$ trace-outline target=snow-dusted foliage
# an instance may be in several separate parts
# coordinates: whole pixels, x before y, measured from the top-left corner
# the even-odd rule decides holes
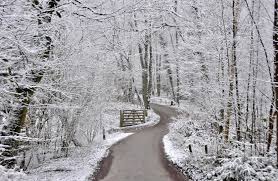
[[[172,144],[174,149],[183,148],[179,155],[188,155],[176,160],[183,165],[188,165],[188,172],[197,173],[198,179],[257,179],[260,175],[267,179],[276,178],[276,172],[274,160],[278,155],[274,139],[278,133],[277,125],[278,91],[276,84],[278,80],[278,64],[273,59],[277,54],[278,48],[276,32],[278,24],[274,9],[278,8],[268,1],[242,0],[128,0],[121,1],[84,0],[1,0],[0,7],[0,164],[10,169],[19,168],[25,170],[35,167],[53,158],[67,157],[75,147],[91,145],[95,138],[107,131],[118,130],[119,109],[148,109],[153,96],[165,98],[156,101],[169,105],[180,105],[183,112],[188,112],[190,117],[179,117],[177,122],[171,125],[167,143]],[[194,160],[190,160],[188,154],[190,144]],[[185,101],[191,101],[193,108],[181,104]]]
[[[25,177],[26,179],[26,174],[21,171],[14,169],[8,169],[2,166],[0,166],[0,180],[3,181],[20,181],[24,179]]]
[[[37,180],[44,181],[53,180],[68,181],[89,180],[93,179],[93,177],[99,166],[100,161],[106,157],[109,153],[109,149],[112,145],[121,140],[131,135],[133,133],[115,133],[107,136],[107,140],[103,141],[101,137],[96,138],[89,146],[77,148],[71,151],[71,153],[69,157],[53,160],[43,163],[40,167],[33,169],[29,171],[28,175],[22,178],[23,181],[32,181]]]
[[[273,12],[277,12],[273,3],[250,0],[214,1],[190,0],[180,2],[179,15],[185,19],[177,21],[184,26],[179,26],[182,36],[179,40],[180,76],[180,88],[182,99],[186,100],[185,105],[180,104],[183,113],[176,122],[171,125],[169,135],[164,139],[166,152],[168,148],[170,158],[181,167],[195,180],[277,180],[277,137],[276,114],[277,98],[274,91],[276,83],[275,79],[277,70],[272,68],[276,66],[274,58],[277,53],[273,51],[273,46],[277,28],[273,30],[276,20],[273,25]]]
[[[36,166],[52,158],[68,156],[70,149],[74,147],[85,146],[91,142],[97,134],[101,134],[107,125],[111,125],[104,116],[110,102],[117,102],[122,96],[118,87],[121,76],[116,62],[113,53],[107,53],[105,37],[105,32],[99,31],[101,27],[110,28],[109,22],[101,22],[102,18],[110,13],[99,13],[101,1],[42,0],[19,0],[11,1],[5,0],[0,2],[0,84],[0,164],[12,169],[16,165],[25,170]],[[116,125],[118,121],[113,114],[113,119],[109,121]],[[102,8],[111,8],[111,4],[106,4]],[[119,114],[119,108],[114,114]],[[127,108],[132,107],[128,103]]]
[[[278,171],[275,164],[275,157],[273,154],[269,155],[264,155],[266,144],[255,147],[251,144],[235,141],[228,144],[224,143],[223,136],[216,131],[215,133],[215,120],[207,114],[204,113],[201,108],[197,106],[192,102],[183,103],[183,102],[180,109],[181,112],[186,112],[186,114],[182,113],[176,121],[170,125],[170,133],[163,139],[165,150],[167,157],[183,171],[185,175],[189,176],[193,180],[272,180],[276,180],[278,177]]]

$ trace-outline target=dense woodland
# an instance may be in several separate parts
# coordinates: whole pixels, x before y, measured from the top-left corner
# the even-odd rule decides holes
[[[34,159],[39,164],[49,159],[67,156],[69,148],[84,146],[78,135],[85,131],[89,140],[93,140],[95,134],[102,131],[106,125],[102,123],[101,115],[108,102],[129,102],[149,109],[151,97],[167,97],[175,101],[178,105],[183,101],[189,101],[200,107],[202,111],[210,115],[210,131],[220,138],[218,144],[225,148],[238,147],[243,151],[251,149],[249,156],[265,157],[273,159],[272,165],[278,165],[277,137],[278,109],[278,33],[278,0],[272,0],[104,0],[1,0],[0,5],[0,151],[0,163],[7,168],[16,168],[26,170]]]

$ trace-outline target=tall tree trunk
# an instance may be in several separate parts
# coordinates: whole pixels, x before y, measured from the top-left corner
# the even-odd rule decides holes
[[[166,51],[167,46],[167,42],[164,39],[162,35],[159,36],[160,40],[160,43],[162,48],[164,52],[163,56],[165,63],[165,69],[166,69],[169,80],[170,86],[171,88],[172,98],[174,101],[176,97],[175,95],[174,84],[173,79],[173,75],[169,60],[169,55],[167,49]]]
[[[232,56],[231,61],[229,65],[229,94],[227,106],[227,115],[225,124],[224,135],[225,142],[228,142],[229,136],[230,125],[231,119],[233,102],[234,82],[236,71],[236,66],[237,54],[236,56],[237,40],[238,23],[239,5],[239,0],[233,0],[233,35],[232,52]],[[239,135],[240,129],[238,123],[236,125],[237,136]]]
[[[238,22],[240,11],[240,9],[239,0],[235,0],[233,4],[233,51],[233,58],[235,78],[235,89],[236,93],[237,111],[237,127],[236,126],[237,140],[239,141],[241,137],[241,112],[240,99],[239,90],[238,79],[237,58],[238,60],[237,53],[237,45],[238,41],[237,40],[238,26]]]
[[[149,65],[148,61],[149,63],[149,38],[147,34],[147,31],[145,36],[144,51],[144,69],[142,69],[143,71],[144,76],[143,77],[143,97],[145,108],[145,109],[149,109],[149,102],[148,91],[149,93],[148,87],[149,79],[148,81],[149,76],[148,71],[149,71],[148,69]]]
[[[176,24],[175,35],[176,43],[175,41],[176,47],[175,45],[176,59],[176,82],[177,86],[176,95],[176,101],[178,104],[179,106],[180,102],[180,72],[179,67],[178,50],[179,41],[178,34],[178,26],[175,18],[174,20]],[[175,0],[174,10],[177,15],[178,12],[178,0]]]
[[[278,0],[275,0],[274,5],[274,14],[273,31],[273,37],[274,55],[274,80],[273,84],[275,92],[275,113],[276,119],[276,146],[277,166],[278,164],[278,116],[277,112],[278,108]]]
[[[244,138],[246,142],[247,136],[247,135],[249,132],[249,127],[248,123],[249,117],[249,111],[250,93],[249,94],[250,89],[251,73],[254,69],[254,36],[254,30],[253,32],[254,24],[252,20],[251,21],[251,25],[250,42],[250,48],[249,52],[250,56],[249,63],[249,69],[247,83],[246,100],[246,106],[245,123],[245,134]],[[254,11],[254,6],[253,7],[252,12],[253,15]],[[255,0],[253,0],[252,4],[254,5],[254,1]]]
[[[225,49],[223,49],[223,55],[224,53],[228,64],[228,70],[230,67],[230,58],[228,42],[228,38],[226,25],[225,20],[225,7],[223,1],[224,0],[221,0],[221,16],[223,29],[223,33],[225,42]],[[222,85],[221,83],[222,89],[222,108],[220,109],[220,113],[221,121],[223,121],[224,125],[225,117],[225,108],[224,108],[226,103],[224,102],[226,101],[225,98],[225,65],[223,60],[221,65],[222,75]],[[221,133],[223,130],[223,126],[221,126]],[[228,126],[227,122],[226,123]],[[227,115],[227,112],[226,113]]]
[[[272,74],[272,71],[270,66],[270,62],[267,51],[262,38],[259,28],[257,24],[250,8],[247,0],[244,0],[248,10],[250,16],[255,26],[257,33],[258,37],[258,41],[259,41],[263,49],[267,66],[268,67],[268,71],[270,79],[270,82],[274,82]],[[273,85],[271,86],[272,90],[272,98],[270,106],[269,115],[269,121],[267,137],[267,151],[269,151],[271,143],[273,132],[274,125],[273,114],[274,110],[275,98],[275,86]],[[259,8],[260,6],[260,1],[259,3]],[[275,25],[274,23],[274,27],[275,29]],[[276,2],[276,0],[275,0],[275,4]]]
[[[173,75],[172,71],[168,58],[169,55],[168,54],[164,54],[164,57],[166,65],[167,72],[171,88],[172,95],[172,99],[174,100],[176,99],[174,85],[173,79]]]
[[[153,78],[152,74],[154,73],[152,71],[153,67],[153,53],[152,40],[151,38],[153,37],[149,36],[149,65],[148,69],[149,73],[148,72],[149,76],[148,89],[148,99],[152,98],[151,97],[152,91],[152,85],[153,81],[152,83]],[[148,101],[149,103],[149,100]]]
[[[142,70],[142,93],[143,101],[145,109],[148,109],[148,100],[147,96],[148,92],[148,74],[147,65],[145,64],[145,60],[143,54],[143,49],[141,45],[142,44],[138,44],[139,53],[140,57],[140,61]],[[146,47],[145,48],[146,50]],[[146,59],[146,56],[145,57]]]
[[[30,104],[32,98],[36,91],[36,86],[28,87],[24,86],[20,86],[16,88],[16,97],[18,104],[14,113],[12,119],[8,128],[8,135],[18,135],[21,131],[24,126],[28,112],[28,108]],[[39,43],[43,44],[44,50],[41,55],[40,61],[45,62],[50,58],[51,52],[53,48],[52,42],[52,38],[48,35],[43,33],[45,32],[40,29],[44,28],[44,24],[48,24],[51,23],[53,13],[55,9],[58,5],[58,0],[52,0],[48,1],[47,8],[43,10],[43,7],[38,0],[32,0],[32,7],[38,10],[38,19],[39,35],[43,41]],[[19,141],[13,138],[6,140],[4,144],[9,145],[9,148],[3,152],[2,156],[10,157],[2,162],[1,161],[1,165],[4,165],[10,168],[14,167],[16,164],[16,158],[15,158],[19,151],[20,141]],[[40,83],[45,73],[45,67],[34,67],[30,71],[31,76],[27,76],[29,80],[32,84],[36,85]]]
[[[157,67],[156,75],[157,87],[157,96],[159,96],[160,98],[161,94],[161,62],[162,56],[160,55],[158,55],[157,63],[156,67]]]

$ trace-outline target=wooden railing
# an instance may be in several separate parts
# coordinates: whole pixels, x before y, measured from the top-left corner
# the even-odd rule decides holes
[[[145,123],[145,120],[147,115],[147,111],[145,110],[121,110],[120,113],[120,127],[124,127],[136,125],[140,124]]]

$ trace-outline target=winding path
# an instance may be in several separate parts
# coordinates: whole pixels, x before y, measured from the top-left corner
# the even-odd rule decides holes
[[[185,179],[181,174],[176,171],[175,167],[168,163],[167,159],[164,156],[162,142],[162,138],[168,131],[167,125],[172,117],[176,116],[176,111],[172,108],[155,104],[152,104],[151,107],[156,113],[160,115],[160,123],[153,127],[147,128],[129,137],[111,148],[111,154],[102,162],[100,170],[96,177],[96,180],[101,181],[184,181]]]

